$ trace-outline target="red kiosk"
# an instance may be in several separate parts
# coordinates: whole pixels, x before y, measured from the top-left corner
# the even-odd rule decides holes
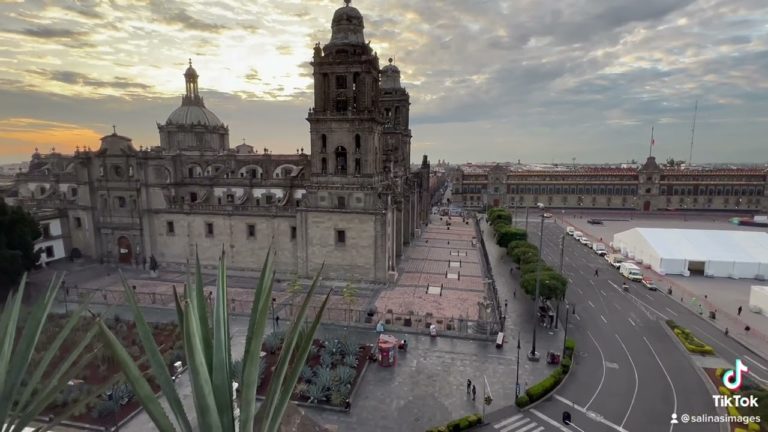
[[[382,335],[379,336],[378,343],[378,362],[381,367],[391,367],[396,365],[398,347],[401,341],[390,335]]]

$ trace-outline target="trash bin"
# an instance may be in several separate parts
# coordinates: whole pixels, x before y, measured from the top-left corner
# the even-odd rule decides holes
[[[709,318],[713,320],[717,319],[716,318],[716,312],[714,311],[709,311]]]

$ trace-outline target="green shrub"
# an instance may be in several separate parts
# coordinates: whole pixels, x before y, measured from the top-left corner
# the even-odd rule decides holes
[[[747,430],[750,432],[760,432],[761,428],[759,424],[753,422],[749,422]]]
[[[740,416],[738,409],[732,406],[728,406],[727,409],[728,415],[737,417]]]
[[[575,340],[571,338],[567,338],[565,342],[565,349],[570,351],[574,351],[575,349]]]
[[[488,211],[488,219],[489,223],[493,225],[495,223],[501,221],[510,224],[512,220],[512,215],[508,210],[501,208],[493,208]]]
[[[470,428],[472,426],[473,426],[477,425],[481,423],[481,418],[478,414],[474,414],[466,417],[467,421],[468,420]]]
[[[742,428],[736,428],[735,427],[734,432],[747,432],[747,430]]]
[[[530,404],[530,398],[525,394],[518,396],[515,402],[516,406],[520,408],[524,408]]]
[[[521,266],[520,270],[522,276],[533,273],[535,274],[539,262],[535,261],[532,263],[528,263]],[[555,270],[545,264],[547,263],[543,261],[540,261],[541,265],[540,270],[542,273],[549,272],[555,272]]]
[[[509,225],[497,225],[493,228],[495,228],[497,235],[497,245],[498,245],[506,249],[510,243],[514,241],[525,240],[527,239],[527,233],[524,229],[510,227]]]
[[[561,369],[563,370],[563,374],[567,374],[571,366],[572,362],[573,361],[569,358],[564,358],[561,362]]]
[[[730,390],[723,386],[719,386],[718,389],[720,394],[723,395],[727,396],[731,396],[731,394]]]
[[[535,384],[527,389],[526,393],[531,403],[543,398],[553,390],[562,380],[563,376],[563,370],[560,368],[554,370],[551,374],[540,382]]]
[[[91,416],[95,419],[100,419],[108,416],[114,414],[116,408],[114,402],[110,401],[98,401],[91,411]]]
[[[461,430],[458,420],[456,420],[447,424],[446,429],[447,427],[448,432],[460,432]]]
[[[532,249],[537,251],[538,249],[536,246],[526,241],[521,240],[517,240],[509,243],[507,247],[507,256],[511,256],[514,251],[518,249]]]
[[[722,368],[717,368],[715,372],[715,373],[718,378],[722,378],[724,371],[724,369]]]
[[[461,430],[465,430],[469,429],[470,425],[469,421],[465,418],[463,418],[459,420],[460,431]]]

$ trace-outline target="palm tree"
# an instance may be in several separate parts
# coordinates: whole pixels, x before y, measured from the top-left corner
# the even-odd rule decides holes
[[[178,321],[183,339],[192,387],[195,414],[199,425],[196,429],[208,432],[262,431],[267,432],[277,431],[290,400],[291,395],[305,363],[317,328],[331,293],[327,294],[313,322],[306,329],[303,325],[311,297],[317,286],[322,268],[318,271],[299,311],[286,335],[283,348],[273,373],[266,397],[257,411],[256,406],[256,393],[259,383],[260,355],[272,293],[275,254],[270,246],[256,289],[248,327],[240,381],[239,419],[234,415],[238,408],[233,397],[233,382],[235,377],[232,369],[225,257],[223,250],[220,258],[211,327],[206,309],[199,258],[196,259],[195,281],[187,283],[188,290],[182,299],[174,292]],[[193,428],[151,332],[138,306],[135,295],[123,276],[124,291],[134,314],[137,331],[151,367],[151,371],[165,396],[177,426],[184,432],[192,432]],[[99,327],[139,400],[158,429],[163,432],[176,430],[137,365],[105,324],[100,321]]]
[[[17,291],[9,295],[0,315],[0,432],[20,432],[32,422],[66,387],[71,377],[76,376],[94,357],[99,347],[82,355],[98,331],[94,326],[85,334],[78,337],[76,345],[65,359],[52,363],[59,349],[86,312],[87,301],[68,317],[60,331],[52,333],[56,335],[54,341],[45,343],[46,347],[38,347],[38,341],[49,317],[49,311],[64,277],[54,275],[41,299],[27,311],[22,311],[22,301],[28,276],[24,274]],[[80,402],[70,405],[49,424],[41,427],[40,430],[49,430],[76,411],[81,410],[92,398],[84,397]],[[93,393],[102,392],[113,384],[111,380]],[[25,316],[25,324],[19,335],[21,315]],[[41,355],[34,352],[45,349]],[[40,359],[32,363],[33,356]],[[42,379],[47,370],[46,377]]]

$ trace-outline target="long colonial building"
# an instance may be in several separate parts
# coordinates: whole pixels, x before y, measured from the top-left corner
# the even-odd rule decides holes
[[[687,211],[724,211],[752,213],[768,211],[768,169],[687,169],[660,167],[652,155],[640,168],[622,167],[593,167],[550,169],[521,169],[516,166],[499,165],[483,166],[467,164],[455,170],[452,176],[453,187],[452,194],[454,203],[469,208],[477,208],[485,206],[510,206],[529,207],[541,203],[553,208],[614,209],[646,211],[674,210]]]
[[[207,108],[198,91],[198,74],[191,64],[184,74],[186,90],[180,104],[159,127],[159,146],[136,149],[130,138],[113,133],[103,137],[97,151],[85,144],[72,155],[34,153],[27,172],[16,175],[16,201],[31,209],[58,209],[68,237],[68,250],[105,261],[136,265],[154,256],[161,265],[182,265],[198,251],[203,265],[215,265],[222,248],[226,249],[230,268],[252,270],[261,267],[269,245],[276,247],[278,272],[311,276],[325,262],[324,277],[384,281],[395,276],[397,260],[406,244],[419,234],[429,215],[429,163],[425,155],[419,170],[410,169],[411,132],[409,125],[409,94],[400,84],[400,70],[391,62],[380,69],[379,58],[364,37],[363,15],[348,3],[333,14],[331,40],[321,48],[319,42],[313,49],[314,105],[308,112],[310,143],[295,154],[274,154],[266,149],[260,151],[244,143],[230,148],[229,127]]]

